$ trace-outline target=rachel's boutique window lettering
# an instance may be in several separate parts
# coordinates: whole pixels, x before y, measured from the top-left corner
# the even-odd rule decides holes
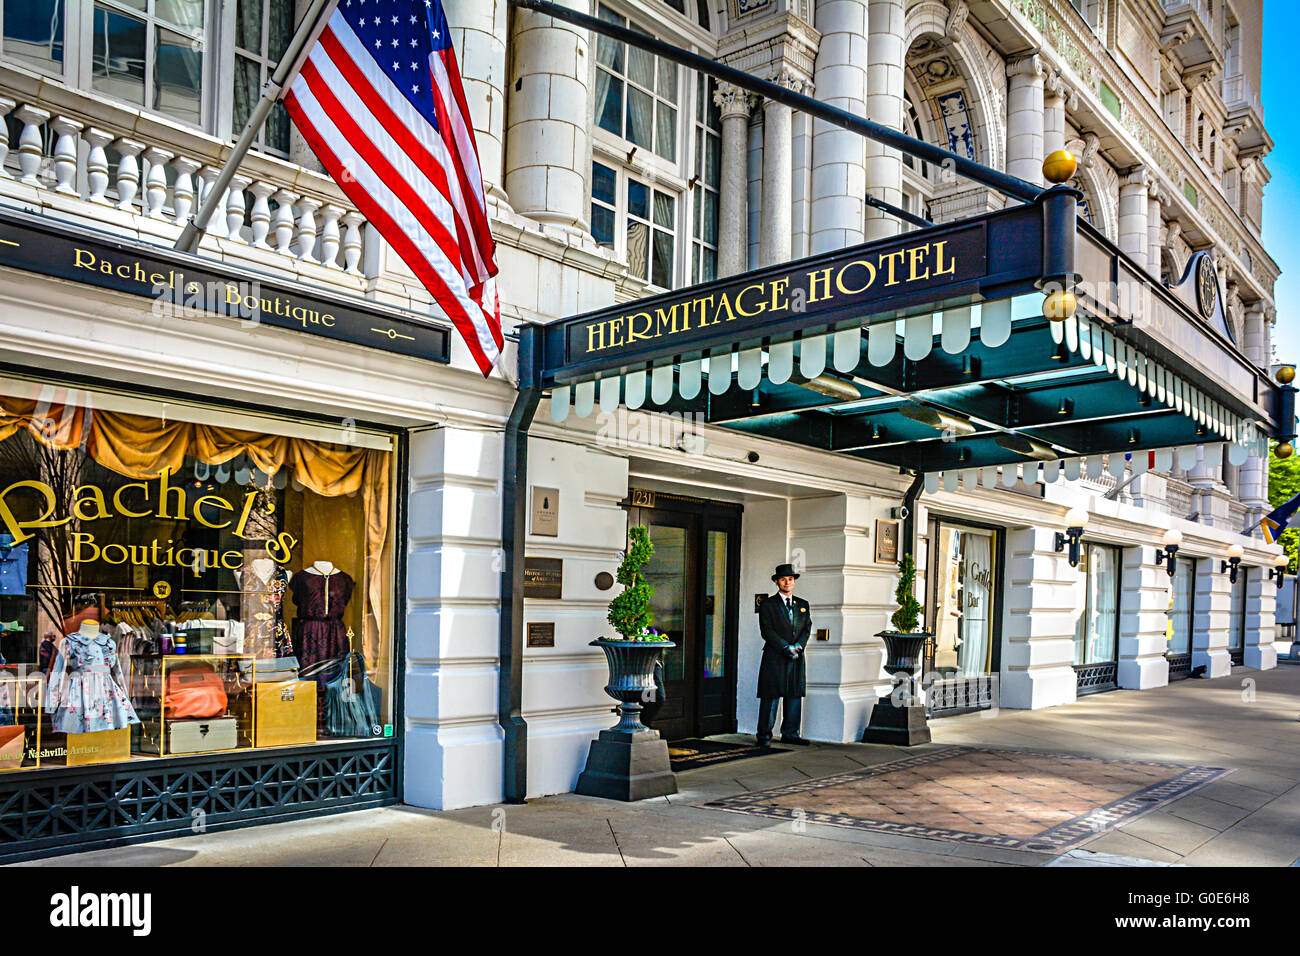
[[[393,732],[392,569],[392,437],[376,433],[255,417],[214,409],[11,379],[0,379],[0,771],[391,736]]]

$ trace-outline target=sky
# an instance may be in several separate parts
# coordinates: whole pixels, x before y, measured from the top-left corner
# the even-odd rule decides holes
[[[1296,210],[1300,210],[1300,111],[1292,98],[1294,88],[1287,75],[1294,68],[1296,32],[1300,27],[1300,3],[1295,0],[1268,0],[1264,6],[1264,20],[1261,94],[1266,128],[1274,141],[1274,150],[1263,159],[1272,177],[1264,192],[1263,213],[1263,239],[1265,248],[1281,268],[1282,273],[1275,287],[1276,323],[1274,329],[1275,354],[1278,361],[1300,363],[1300,238],[1297,234]]]

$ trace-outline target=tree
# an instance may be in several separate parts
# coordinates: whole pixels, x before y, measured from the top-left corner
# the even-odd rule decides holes
[[[637,526],[629,529],[629,548],[616,573],[617,581],[624,585],[624,591],[612,600],[609,606],[608,621],[625,640],[638,640],[644,637],[653,622],[653,613],[650,607],[650,599],[654,591],[641,574],[641,570],[655,552],[646,527]]]
[[[1293,455],[1287,458],[1277,458],[1270,446],[1268,493],[1271,506],[1275,508],[1287,502],[1300,493],[1300,457]],[[1279,541],[1290,561],[1289,572],[1295,573],[1297,566],[1297,552],[1300,547],[1300,531],[1291,526],[1281,534]]]

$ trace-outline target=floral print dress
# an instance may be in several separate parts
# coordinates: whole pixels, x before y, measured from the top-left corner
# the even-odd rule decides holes
[[[51,714],[53,731],[63,733],[86,733],[121,729],[140,722],[123,687],[124,679],[115,643],[110,635],[101,632],[92,638],[75,631],[66,640],[56,655],[49,679],[45,705],[46,711]]]

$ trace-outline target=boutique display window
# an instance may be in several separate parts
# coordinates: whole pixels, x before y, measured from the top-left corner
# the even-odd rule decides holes
[[[0,769],[33,769],[393,736],[394,679],[392,601],[394,439],[384,433],[0,377]]]

